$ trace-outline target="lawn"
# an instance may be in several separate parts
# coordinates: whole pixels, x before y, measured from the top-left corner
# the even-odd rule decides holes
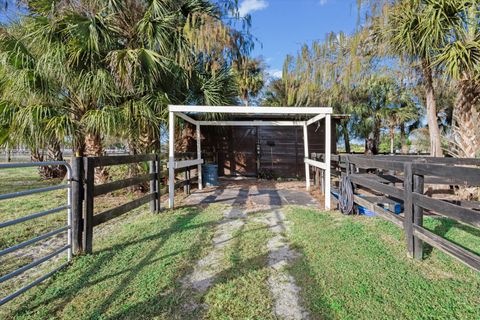
[[[212,225],[221,217],[213,207],[207,210],[185,209],[162,215],[147,214],[145,210],[133,218],[128,219],[129,223],[118,223],[112,233],[106,233],[96,238],[94,250],[95,254],[76,258],[71,267],[57,275],[50,284],[37,287],[21,298],[8,305],[2,316],[7,319],[47,319],[52,317],[67,319],[110,319],[143,317],[147,319],[154,315],[168,317],[169,311],[173,309],[181,297],[176,281],[179,275],[184,273],[209,245],[212,233]]]
[[[5,222],[46,210],[53,209],[67,204],[67,189],[63,189],[6,200],[0,201],[0,222]],[[59,212],[27,221],[0,229],[0,250],[4,249],[62,227],[67,224],[67,210]],[[0,257],[0,276],[7,274],[64,246],[67,240],[66,231],[46,240]],[[33,167],[0,170],[0,194],[3,194],[56,185],[66,181],[53,180],[47,181],[41,180],[37,168]],[[13,280],[8,281],[0,284],[0,296],[3,297],[59,266],[66,260],[66,251],[50,262],[42,264],[33,270],[29,270]],[[121,203],[125,203],[140,195],[126,192],[117,192],[113,195],[109,195],[97,198],[95,204],[95,211],[99,212],[113,207]],[[126,166],[116,166],[109,169],[111,179],[125,176],[127,170]],[[107,224],[105,228],[110,228],[112,224]],[[97,232],[105,227],[97,228]]]
[[[214,282],[205,292],[191,292],[181,284],[201,260],[214,250],[212,241],[222,222],[224,212],[231,209],[224,205],[211,205],[207,207],[193,207],[167,211],[157,214],[150,213],[147,206],[135,210],[95,230],[93,255],[76,257],[70,267],[62,271],[46,282],[0,308],[1,319],[237,319],[276,319],[273,309],[275,304],[268,282],[273,271],[268,265],[269,250],[267,245],[275,234],[259,218],[262,213],[249,214],[238,229],[228,236],[228,244],[221,252],[221,265],[216,266]],[[286,267],[300,288],[300,301],[312,319],[480,319],[480,275],[437,250],[425,249],[425,260],[418,262],[407,257],[404,236],[399,228],[381,219],[358,216],[344,216],[336,212],[325,212],[293,206],[283,209],[290,226],[285,235],[293,248],[301,255]],[[446,219],[426,217],[425,224],[427,228],[475,252],[480,253],[480,230],[463,226]],[[35,196],[33,201],[18,199],[16,203],[7,202],[0,213],[1,220],[10,219],[12,214],[22,215],[24,210],[35,211],[44,206],[58,205],[64,200],[64,190],[55,197]],[[34,229],[48,230],[65,222],[65,214],[51,220],[40,222],[24,229],[18,228],[8,234],[2,232],[3,245],[30,237]],[[11,172],[8,177],[11,188],[3,187],[2,192],[42,185],[33,169],[28,177]],[[99,203],[100,207],[134,196],[126,194],[105,198]],[[190,311],[185,305],[209,306]],[[3,263],[0,272],[6,272]]]
[[[12,199],[0,201],[0,221],[4,222],[45,210],[52,209],[61,206],[66,205],[66,199],[67,189],[59,190]],[[2,229],[0,233],[0,249],[2,249],[60,227],[66,224],[66,209],[65,211],[25,222]],[[42,181],[39,176],[36,168],[18,168],[14,169],[4,169],[0,170],[0,194],[15,192],[25,190],[50,186],[62,183],[59,181]]]
[[[407,257],[403,234],[399,228],[379,218],[367,218],[360,216],[343,216],[337,212],[320,214],[313,210],[296,208],[289,211],[288,218],[292,223],[292,231],[289,237],[295,248],[302,253],[302,258],[290,267],[290,271],[303,289],[302,296],[314,318],[335,319],[480,319],[480,273],[471,270],[437,250],[426,250],[426,259],[420,263]],[[471,248],[480,254],[480,237],[470,233],[469,229],[462,230],[450,221],[427,218],[425,224],[433,230],[440,225],[449,225],[445,234],[447,238],[462,243],[468,242]]]

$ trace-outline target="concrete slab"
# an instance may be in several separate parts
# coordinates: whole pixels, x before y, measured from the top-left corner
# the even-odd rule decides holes
[[[280,207],[286,205],[295,205],[320,208],[320,203],[307,192],[298,190],[282,190],[272,189],[242,188],[238,189],[234,188],[218,188],[194,192],[184,200],[184,204],[193,206],[220,203],[232,206],[248,206],[250,209],[270,207]]]

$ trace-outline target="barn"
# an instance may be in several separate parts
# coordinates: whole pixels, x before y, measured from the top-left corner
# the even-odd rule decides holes
[[[218,163],[219,176],[242,176],[255,177],[273,173],[274,176],[288,178],[305,178],[304,155],[304,140],[302,127],[296,126],[207,126],[202,129],[202,153],[206,163]],[[325,118],[308,127],[309,147],[310,153],[325,153]],[[195,127],[186,123],[178,143],[183,146],[179,148],[186,152],[196,152]],[[332,153],[337,154],[337,132],[336,127],[344,116],[338,115],[332,115],[331,143]],[[291,120],[291,118],[279,115],[263,117],[256,115],[255,119],[265,121],[280,121]],[[235,117],[229,117],[228,121],[252,121],[252,117],[248,115],[235,115]],[[296,119],[303,122],[309,118],[300,117]]]

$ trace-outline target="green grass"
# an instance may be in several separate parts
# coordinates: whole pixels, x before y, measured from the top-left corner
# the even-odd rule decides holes
[[[52,209],[66,204],[66,190],[58,190],[50,192],[12,199],[0,201],[0,221],[3,222],[15,219],[48,209]],[[28,221],[2,229],[0,233],[0,249],[2,249],[60,227],[66,224],[66,211],[57,213],[37,219]],[[39,179],[37,168],[23,168],[21,169],[4,169],[0,170],[0,194],[15,192],[36,188],[51,186],[59,183],[59,181],[52,181],[46,182]]]
[[[274,235],[265,225],[250,220],[234,234],[225,250],[224,265],[217,275],[214,284],[205,294],[192,294],[181,287],[180,280],[191,271],[197,261],[211,250],[213,233],[225,207],[185,208],[154,215],[144,206],[98,228],[94,236],[94,255],[77,257],[69,268],[57,274],[54,278],[24,294],[0,309],[0,319],[176,319],[274,319],[273,303],[267,282],[269,275],[267,242]],[[480,275],[439,251],[426,247],[424,261],[416,261],[407,257],[403,231],[382,219],[342,215],[335,212],[322,213],[311,209],[288,207],[287,219],[292,222],[289,237],[293,248],[303,254],[288,269],[302,289],[302,301],[314,319],[480,319]],[[65,190],[0,203],[0,222],[61,205],[65,200]],[[480,255],[480,231],[454,222],[449,219],[426,217],[424,227]],[[66,224],[65,212],[0,230],[0,249]],[[0,194],[49,185],[39,179],[36,169],[0,170]],[[98,199],[96,208],[97,212],[137,197],[131,194],[116,194]],[[181,307],[192,299],[208,308],[186,315]],[[28,259],[18,260],[0,261],[0,274],[4,274],[18,264],[29,263]],[[123,168],[111,171],[113,176],[123,175]]]
[[[249,222],[242,228],[236,232],[233,237],[233,243],[228,247],[226,254],[228,261],[225,271],[220,274],[215,285],[207,294],[204,301],[209,305],[208,312],[204,317],[207,319],[273,319],[272,309],[273,304],[272,299],[267,283],[268,276],[270,271],[267,267],[268,251],[266,245],[272,234],[264,224]]]
[[[304,254],[289,270],[302,288],[303,298],[313,317],[321,319],[480,319],[480,275],[437,250],[427,251],[426,258],[422,263],[408,258],[401,230],[392,224],[377,218],[343,216],[338,213],[322,213],[312,210],[295,208],[289,210],[288,219],[293,222],[290,238],[295,248]],[[479,239],[467,231],[458,228],[453,222],[427,218],[426,225],[433,229],[450,224],[445,237],[460,243],[468,243],[470,248],[480,253]]]
[[[53,280],[32,290],[13,302],[9,303],[0,318],[9,319],[48,319],[52,318],[75,319],[126,319],[139,318],[150,319],[156,317],[162,319],[172,319],[171,311],[177,309],[182,299],[182,294],[177,280],[185,274],[210,245],[213,227],[220,218],[218,207],[211,207],[205,210],[195,209],[181,209],[158,215],[143,213],[133,219],[128,219],[128,223],[117,223],[109,234],[96,238],[93,255],[76,258],[71,267],[55,276]]]

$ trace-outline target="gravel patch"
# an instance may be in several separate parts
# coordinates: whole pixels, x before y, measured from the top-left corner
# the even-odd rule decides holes
[[[211,287],[216,279],[217,275],[224,271],[226,265],[225,256],[225,250],[230,244],[233,234],[242,227],[245,223],[246,214],[239,208],[233,208],[223,213],[224,217],[220,222],[215,232],[212,249],[208,255],[198,261],[191,273],[181,280],[182,288],[186,291],[190,291],[189,296],[192,296],[192,293],[198,293],[203,294]],[[183,312],[191,312],[200,307],[192,298],[183,306]]]
[[[282,212],[276,210],[266,215],[265,220],[271,228],[275,235],[268,243],[269,255],[268,260],[268,264],[272,271],[270,276],[268,282],[274,301],[274,312],[277,317],[281,319],[291,320],[302,319],[308,319],[310,314],[301,306],[300,299],[300,288],[296,285],[295,280],[285,269],[287,265],[300,255],[289,247],[285,234],[287,231],[288,225]]]

